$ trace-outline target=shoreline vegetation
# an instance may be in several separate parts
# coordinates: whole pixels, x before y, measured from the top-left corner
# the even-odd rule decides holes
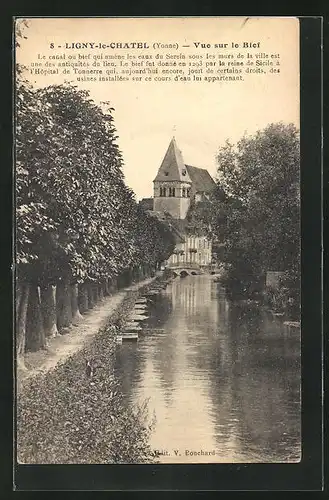
[[[57,363],[55,367],[44,372],[36,373],[24,380],[17,399],[17,451],[19,463],[96,463],[157,463],[157,456],[149,445],[149,437],[155,426],[155,417],[148,414],[147,400],[139,406],[127,406],[113,374],[113,358],[115,351],[116,335],[124,325],[128,312],[133,309],[136,299],[156,283],[163,280],[160,272],[150,280],[143,281],[124,290],[124,296],[107,318],[106,324],[91,337],[91,341],[80,346],[77,351]],[[96,367],[94,378],[88,378],[85,373],[85,361],[92,359]]]
[[[201,230],[207,231],[213,242],[213,254],[217,264],[222,266],[223,272],[220,280],[227,291],[230,300],[259,301],[277,313],[286,313],[292,320],[299,320],[300,314],[300,155],[299,132],[294,124],[272,123],[252,136],[245,135],[234,145],[228,140],[219,148],[217,156],[217,180],[216,187],[209,198],[196,206],[190,222],[196,233]],[[276,283],[266,282],[269,274],[280,275]]]

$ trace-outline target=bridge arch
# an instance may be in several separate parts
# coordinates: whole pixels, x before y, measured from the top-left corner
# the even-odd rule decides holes
[[[171,272],[176,276],[185,277],[189,275],[196,276],[194,275],[200,274],[200,270],[195,269],[177,268],[175,269],[171,269]]]
[[[192,263],[184,262],[186,263],[182,263],[179,265],[172,265],[165,267],[175,276],[181,276],[181,277],[189,275],[197,275],[202,273],[202,271],[200,267],[197,263]]]

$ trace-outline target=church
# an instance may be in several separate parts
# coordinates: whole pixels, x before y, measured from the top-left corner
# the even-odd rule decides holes
[[[162,220],[164,220],[173,227],[176,238],[176,248],[166,263],[166,267],[193,267],[202,269],[210,266],[212,258],[212,241],[206,236],[190,232],[188,221],[191,210],[199,203],[207,200],[210,193],[215,187],[215,183],[207,170],[185,164],[182,154],[177,145],[175,138],[173,136],[153,183],[153,198],[141,199],[140,205]]]

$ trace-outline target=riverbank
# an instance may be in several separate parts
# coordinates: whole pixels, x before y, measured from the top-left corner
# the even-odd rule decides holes
[[[34,361],[34,365],[20,382],[20,389],[17,399],[17,450],[19,463],[144,463],[151,463],[156,460],[149,445],[149,437],[154,425],[147,412],[147,406],[132,406],[128,408],[124,403],[113,374],[113,359],[115,352],[115,336],[132,308],[138,295],[146,291],[156,280],[161,279],[161,272],[154,277],[133,285],[106,299],[86,317],[84,321],[61,339],[55,339],[49,354],[45,353]],[[85,371],[85,360],[92,360],[96,367],[95,374],[92,378],[87,378]],[[76,334],[76,328],[81,329],[78,340],[72,339]]]
[[[29,352],[25,353],[24,359],[26,370],[18,369],[16,378],[17,384],[17,391],[20,391],[26,380],[39,374],[46,373],[50,370],[54,369],[58,363],[63,362],[90,342],[98,331],[105,326],[130,292],[137,292],[142,288],[150,284],[162,274],[158,273],[155,277],[141,281],[123,289],[108,297],[106,297],[91,310],[84,314],[78,324],[67,329],[66,333],[53,338],[48,339],[46,349],[41,349],[35,352]]]

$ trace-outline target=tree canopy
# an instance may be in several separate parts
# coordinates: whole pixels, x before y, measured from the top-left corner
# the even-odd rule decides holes
[[[88,92],[71,85],[54,85],[40,89],[33,89],[21,80],[17,85],[16,101],[16,177],[17,255],[19,277],[38,283],[51,283],[65,278],[73,281],[98,280],[117,275],[124,269],[146,262],[152,264],[167,257],[173,248],[173,239],[161,222],[154,220],[138,207],[132,191],[125,185],[123,171],[123,159],[116,142],[117,137],[113,119],[113,109],[107,105],[97,106],[90,97]]]
[[[231,277],[235,276],[241,283],[249,281],[264,274],[268,270],[287,271],[298,267],[300,251],[299,192],[299,133],[294,125],[279,123],[270,125],[252,136],[245,136],[236,144],[232,144],[228,141],[219,149],[217,157],[218,164],[217,179],[218,188],[212,195],[210,212],[213,237],[223,243],[222,259],[225,263]]]

